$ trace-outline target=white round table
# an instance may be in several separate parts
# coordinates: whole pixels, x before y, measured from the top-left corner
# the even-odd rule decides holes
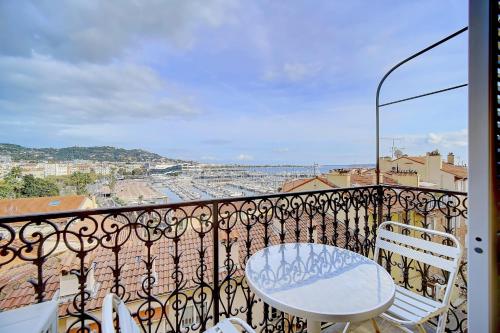
[[[389,308],[393,303],[395,292],[395,285],[389,273],[382,267],[372,260],[351,251],[327,245],[308,243],[291,243],[265,248],[257,252],[249,258],[245,269],[246,279],[251,290],[266,303],[279,310],[299,317],[307,319],[307,333],[316,333],[321,331],[321,322],[353,322],[367,320],[377,316]]]

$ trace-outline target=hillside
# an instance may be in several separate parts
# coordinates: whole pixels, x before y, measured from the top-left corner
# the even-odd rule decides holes
[[[13,161],[40,161],[49,160],[60,161],[83,160],[101,161],[122,162],[143,162],[150,161],[168,163],[176,163],[184,161],[174,159],[166,158],[160,155],[140,149],[126,149],[107,146],[89,147],[46,148],[31,148],[13,144],[6,144],[0,144],[0,155],[10,155]]]

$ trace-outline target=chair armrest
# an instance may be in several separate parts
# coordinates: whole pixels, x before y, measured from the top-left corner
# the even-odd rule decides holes
[[[113,320],[113,309],[115,309],[120,300],[115,294],[110,293],[105,296],[102,306],[102,321],[101,325],[102,333],[115,333],[115,330]]]
[[[249,325],[243,320],[237,317],[232,317],[228,319],[230,322],[235,323],[242,327],[249,333],[255,333],[255,332],[251,326]]]

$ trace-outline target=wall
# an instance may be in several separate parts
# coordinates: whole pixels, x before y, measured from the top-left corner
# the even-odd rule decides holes
[[[351,185],[351,178],[350,174],[346,173],[331,172],[325,175],[328,181],[339,187],[344,188],[350,187]]]

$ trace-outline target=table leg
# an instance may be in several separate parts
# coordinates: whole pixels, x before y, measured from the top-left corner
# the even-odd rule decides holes
[[[319,321],[307,320],[307,333],[321,333],[321,322]]]
[[[381,333],[381,332],[375,319],[372,318],[371,321],[376,333]]]

